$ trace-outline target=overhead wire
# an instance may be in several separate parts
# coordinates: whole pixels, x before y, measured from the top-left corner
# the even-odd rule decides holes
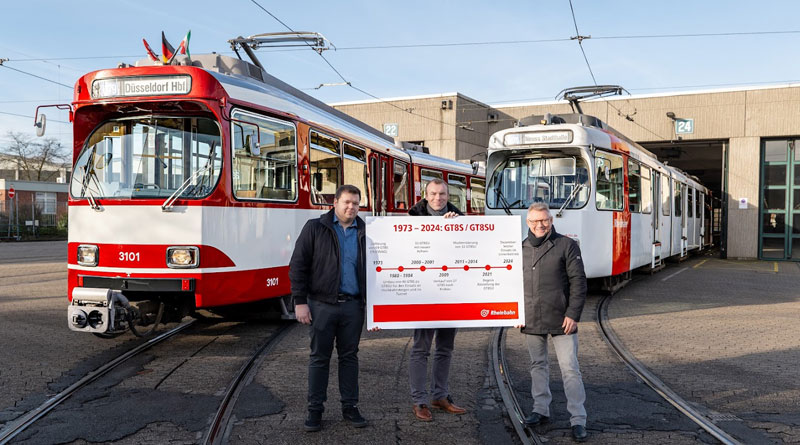
[[[346,85],[355,90],[372,98],[412,115],[416,116],[446,125],[452,126],[456,128],[462,128],[462,124],[445,122],[439,119],[434,118],[415,113],[414,112],[387,101],[354,85],[339,72],[321,52],[315,51],[325,62],[341,79]],[[252,2],[291,32],[295,32],[294,30],[261,5],[255,0],[250,0]],[[488,134],[472,129],[467,131],[474,131],[479,134],[489,137]],[[313,49],[310,44],[307,43],[308,47]]]
[[[38,75],[21,70],[8,66],[4,63],[0,63],[0,67],[6,68],[14,71],[46,81],[66,88],[73,89],[73,87],[69,85],[64,84],[60,82],[49,79]]]
[[[582,36],[579,32],[575,13],[572,0],[569,0],[570,9],[573,21],[575,27],[576,35],[572,40],[577,40],[587,66],[595,86],[598,85],[586,54],[582,45],[583,40],[591,37]],[[623,114],[621,110],[609,102],[607,98],[601,100],[609,107],[612,108],[617,112],[619,116],[623,117],[637,126],[660,139],[669,139],[662,136],[648,128],[640,124],[629,114]]]

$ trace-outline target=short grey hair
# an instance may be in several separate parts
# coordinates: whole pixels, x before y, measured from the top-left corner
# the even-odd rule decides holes
[[[553,217],[550,213],[550,209],[548,204],[543,202],[533,202],[528,208],[528,213],[534,211],[542,211],[547,212],[549,217]]]

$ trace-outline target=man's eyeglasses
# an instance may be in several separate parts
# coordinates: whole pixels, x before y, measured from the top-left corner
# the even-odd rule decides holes
[[[535,227],[536,226],[540,224],[544,226],[546,226],[550,225],[552,221],[549,218],[547,219],[533,220],[527,219],[527,222]]]

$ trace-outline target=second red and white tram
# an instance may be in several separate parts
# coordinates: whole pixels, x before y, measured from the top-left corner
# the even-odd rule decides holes
[[[286,316],[291,309],[288,265],[297,235],[306,221],[330,209],[336,188],[346,182],[362,189],[362,211],[377,214],[403,214],[423,196],[426,182],[438,177],[448,182],[452,202],[467,214],[484,213],[484,173],[467,165],[396,145],[391,138],[284,83],[249,62],[216,54],[179,57],[167,65],[145,59],[134,65],[88,73],[76,82],[74,94],[74,168],[70,186],[68,262],[69,309],[68,322],[70,329],[108,335],[119,333],[132,326],[179,318],[192,310],[281,298]]]
[[[520,126],[498,132],[491,136],[487,161],[487,214],[514,214],[525,215],[527,207],[535,201],[548,203],[554,216],[554,226],[558,232],[579,241],[588,278],[606,277],[608,285],[613,285],[616,280],[638,267],[659,268],[666,257],[685,257],[689,251],[704,249],[711,244],[707,207],[710,202],[710,191],[697,180],[678,169],[659,162],[655,155],[617,132],[598,119],[584,114],[538,116],[524,119]]]

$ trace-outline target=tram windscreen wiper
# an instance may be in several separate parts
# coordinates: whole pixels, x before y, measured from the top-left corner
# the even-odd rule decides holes
[[[99,212],[101,209],[89,187],[89,181],[93,180],[98,192],[102,193],[102,187],[97,178],[95,167],[93,161],[96,150],[96,146],[87,158],[86,164],[82,166],[84,173],[81,183],[81,191],[80,196],[88,199],[91,208]]]
[[[185,180],[164,202],[161,207],[164,212],[171,211],[175,202],[185,191],[189,189],[191,183],[194,179],[203,174],[211,168],[213,159],[214,159],[216,147],[216,141],[212,141],[208,159],[204,166],[196,171]],[[202,190],[203,179],[199,184],[196,184],[190,193],[197,195],[198,190]]]
[[[577,195],[581,189],[586,186],[583,184],[578,184],[572,191],[568,197],[559,209],[557,213],[556,212],[556,217],[561,217],[563,211]]]
[[[501,171],[499,178],[495,187],[495,191],[496,197],[502,206],[504,210],[507,215],[511,215],[512,214],[509,208],[510,207],[501,190],[503,179],[504,177]]]

